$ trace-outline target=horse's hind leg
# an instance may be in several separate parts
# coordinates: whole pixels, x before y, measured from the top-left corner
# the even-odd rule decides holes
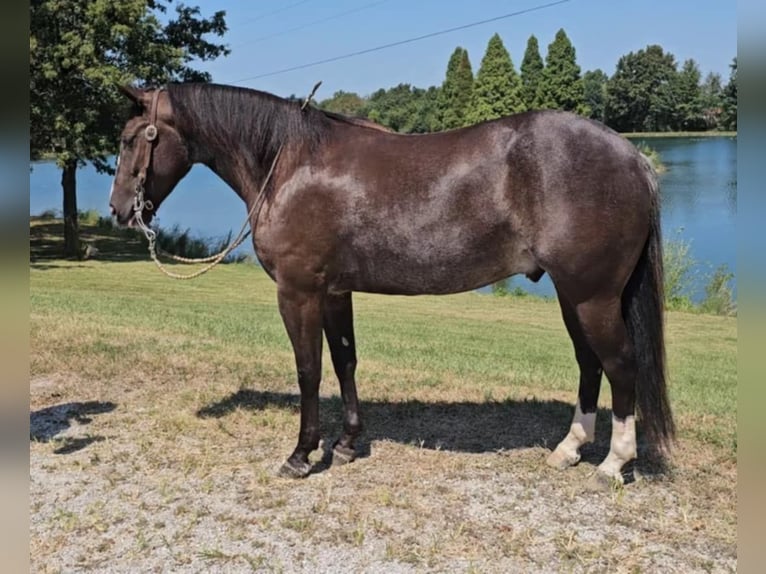
[[[301,291],[288,286],[278,285],[279,309],[294,350],[301,397],[300,431],[297,447],[280,469],[280,475],[292,478],[299,478],[307,476],[311,467],[308,460],[309,454],[319,446],[319,411],[318,394],[321,377],[322,333],[322,293]]]
[[[580,459],[580,447],[584,444],[594,441],[597,404],[601,384],[602,370],[601,362],[591,348],[581,327],[574,308],[560,292],[558,297],[560,304],[564,321],[574,346],[576,358],[580,369],[580,376],[578,398],[572,423],[569,432],[547,459],[547,463],[555,468],[564,469],[577,463]]]
[[[576,308],[577,317],[588,342],[600,361],[611,386],[612,394],[612,431],[609,454],[599,466],[594,484],[603,486],[613,480],[623,483],[622,469],[625,464],[636,458],[637,450],[635,428],[635,411],[637,372],[637,366],[633,347],[622,314],[620,297],[612,297],[601,299],[593,299],[579,304]]]
[[[355,458],[354,441],[363,429],[360,420],[355,378],[356,358],[351,292],[340,295],[328,295],[324,307],[324,328],[330,351],[335,372],[339,381],[343,404],[343,432],[333,449],[333,464],[351,462]]]

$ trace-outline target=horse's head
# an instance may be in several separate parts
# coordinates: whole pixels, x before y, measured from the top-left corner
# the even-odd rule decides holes
[[[191,167],[191,163],[186,145],[174,122],[171,104],[167,92],[160,90],[142,90],[131,87],[122,87],[121,91],[135,103],[134,114],[129,120],[122,131],[116,172],[110,196],[111,213],[121,225],[134,225],[136,210],[140,208],[143,221],[148,223],[162,202]]]

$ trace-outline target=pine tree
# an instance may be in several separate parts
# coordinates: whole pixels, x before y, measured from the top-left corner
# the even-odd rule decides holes
[[[586,72],[583,76],[584,104],[589,108],[589,118],[604,122],[605,119],[605,110],[606,88],[608,80],[608,76],[600,69]]]
[[[546,108],[566,110],[588,115],[587,107],[584,103],[584,89],[579,67],[576,62],[576,50],[562,28],[557,33],[553,42],[548,46],[541,90],[540,105]]]
[[[724,89],[723,98],[723,111],[721,119],[721,125],[723,129],[730,130],[737,130],[737,57],[735,57],[729,67],[731,68],[729,81]]]
[[[540,107],[540,91],[544,69],[544,64],[539,51],[538,39],[532,34],[528,40],[521,67],[522,98],[527,109],[535,109]]]
[[[699,67],[693,59],[687,59],[674,79],[675,115],[674,130],[699,130],[704,129],[705,125],[702,108],[703,106],[700,86],[701,74]]]
[[[490,40],[475,81],[470,109],[466,118],[469,124],[497,118],[519,112],[525,109],[521,93],[521,81],[514,68],[510,55],[504,46],[499,35],[495,34]]]
[[[465,116],[471,100],[473,81],[473,75],[467,50],[459,46],[453,53],[449,61],[445,80],[440,91],[438,101],[438,129],[445,130],[461,127],[465,125]]]
[[[722,111],[723,99],[723,86],[721,77],[719,73],[710,72],[706,77],[701,87],[701,93],[702,113],[705,123],[706,129],[715,129],[720,127],[720,116]]]

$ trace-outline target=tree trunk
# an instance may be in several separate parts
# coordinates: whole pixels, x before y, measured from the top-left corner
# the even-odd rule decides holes
[[[64,256],[67,258],[80,258],[79,232],[77,204],[76,197],[76,170],[77,166],[76,161],[70,161],[65,164],[62,174],[63,202],[64,234]]]

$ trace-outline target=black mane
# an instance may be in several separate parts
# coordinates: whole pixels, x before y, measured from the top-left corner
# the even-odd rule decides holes
[[[271,161],[281,145],[298,141],[311,147],[317,146],[325,137],[329,130],[331,120],[325,113],[309,106],[302,111],[300,102],[287,100],[265,92],[244,88],[223,85],[201,84],[171,84],[167,88],[173,110],[178,120],[179,129],[189,136],[200,135],[205,137],[192,137],[195,155],[202,158],[214,156],[224,150],[236,151],[232,147],[244,146],[261,166]]]

